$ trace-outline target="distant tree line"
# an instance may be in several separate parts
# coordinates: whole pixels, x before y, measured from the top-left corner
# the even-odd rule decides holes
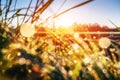
[[[111,32],[118,32],[120,31],[116,28],[111,28],[105,25],[102,26],[96,23],[94,24],[78,24],[74,23],[73,25],[74,27],[74,31],[77,32],[110,32],[110,34],[90,34],[92,37],[95,36],[99,38],[100,37],[104,37],[113,35],[114,36],[120,36],[120,34],[111,34]],[[82,34],[80,35],[83,37],[86,35]]]

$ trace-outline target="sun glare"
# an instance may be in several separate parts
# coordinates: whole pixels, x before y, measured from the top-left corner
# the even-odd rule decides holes
[[[55,18],[55,22],[56,28],[63,27],[69,27],[73,24],[74,20],[69,17],[66,16],[62,16],[60,17],[56,19]]]

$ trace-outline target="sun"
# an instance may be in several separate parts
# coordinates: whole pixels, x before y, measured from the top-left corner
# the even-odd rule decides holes
[[[71,25],[75,22],[74,21],[71,17],[66,16],[62,16],[60,17],[55,19],[55,26],[56,28],[63,27],[68,27],[73,26]]]

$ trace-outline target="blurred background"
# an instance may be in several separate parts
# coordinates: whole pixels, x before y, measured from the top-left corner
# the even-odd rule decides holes
[[[120,18],[119,14],[120,10],[119,0],[0,0],[0,80],[119,80],[120,78],[120,22],[119,24]]]

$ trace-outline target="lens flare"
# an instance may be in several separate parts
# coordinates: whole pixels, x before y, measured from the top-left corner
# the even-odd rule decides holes
[[[99,46],[102,48],[108,48],[109,47],[111,43],[110,39],[109,39],[105,37],[104,37],[100,39],[99,42]]]
[[[20,33],[25,37],[32,37],[30,36],[34,35],[35,31],[35,29],[34,25],[33,25],[29,23],[25,23],[21,25],[20,29]]]

